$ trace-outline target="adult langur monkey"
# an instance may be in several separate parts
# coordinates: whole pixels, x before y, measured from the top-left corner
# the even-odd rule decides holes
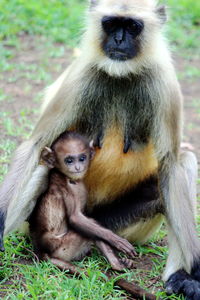
[[[189,299],[200,299],[200,244],[196,233],[194,216],[195,210],[195,182],[197,174],[197,164],[195,156],[189,152],[180,152],[180,145],[182,130],[182,97],[166,42],[160,30],[166,18],[164,7],[156,8],[156,0],[93,0],[90,5],[87,29],[82,42],[82,54],[47,91],[42,114],[30,139],[19,147],[10,170],[0,190],[1,232],[3,232],[6,213],[5,233],[10,232],[26,219],[34,207],[36,198],[45,188],[47,171],[44,166],[38,165],[41,149],[51,144],[66,129],[75,130],[86,135],[95,141],[97,150],[86,179],[89,195],[88,204],[88,215],[93,217],[100,223],[132,241],[143,242],[158,228],[164,215],[167,221],[169,234],[169,256],[164,276],[168,292],[184,293]]]

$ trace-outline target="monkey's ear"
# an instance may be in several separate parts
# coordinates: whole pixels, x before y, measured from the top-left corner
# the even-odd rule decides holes
[[[92,142],[91,140],[89,145],[90,147],[90,159],[94,159],[93,158],[95,154],[94,143],[93,139]]]
[[[41,160],[47,167],[51,169],[55,167],[55,156],[53,150],[48,147],[46,147],[42,150],[41,155]]]
[[[163,24],[167,21],[167,17],[166,8],[163,4],[162,6],[160,6],[156,9],[156,13],[158,16],[161,22],[161,24]]]

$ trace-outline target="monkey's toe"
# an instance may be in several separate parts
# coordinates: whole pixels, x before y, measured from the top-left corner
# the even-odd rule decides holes
[[[200,298],[200,283],[192,278],[190,275],[183,270],[180,270],[173,274],[172,274],[166,283],[165,288],[166,286],[166,291],[168,295],[175,293],[176,294],[183,294],[186,298],[186,300],[199,300]]]
[[[123,271],[126,267],[119,259],[118,261],[112,262],[111,261],[111,266],[114,271],[119,271],[117,272]]]
[[[134,266],[134,261],[130,259],[124,258],[123,259],[122,257],[121,262],[124,266],[125,268],[132,269]]]

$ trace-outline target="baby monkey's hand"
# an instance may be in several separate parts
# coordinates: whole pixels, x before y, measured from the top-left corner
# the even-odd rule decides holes
[[[122,252],[130,256],[131,257],[133,257],[137,254],[133,245],[131,244],[125,239],[113,233],[113,235],[109,241],[109,244],[113,247]]]

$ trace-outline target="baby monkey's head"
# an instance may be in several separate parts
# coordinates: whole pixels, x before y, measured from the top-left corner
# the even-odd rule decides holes
[[[68,131],[63,133],[56,139],[51,148],[45,147],[46,148],[42,151],[41,158],[49,168],[56,168],[70,179],[75,180],[82,179],[87,171],[89,166],[90,161],[93,157],[94,153],[94,149],[91,143],[83,136],[75,132],[70,132]]]

